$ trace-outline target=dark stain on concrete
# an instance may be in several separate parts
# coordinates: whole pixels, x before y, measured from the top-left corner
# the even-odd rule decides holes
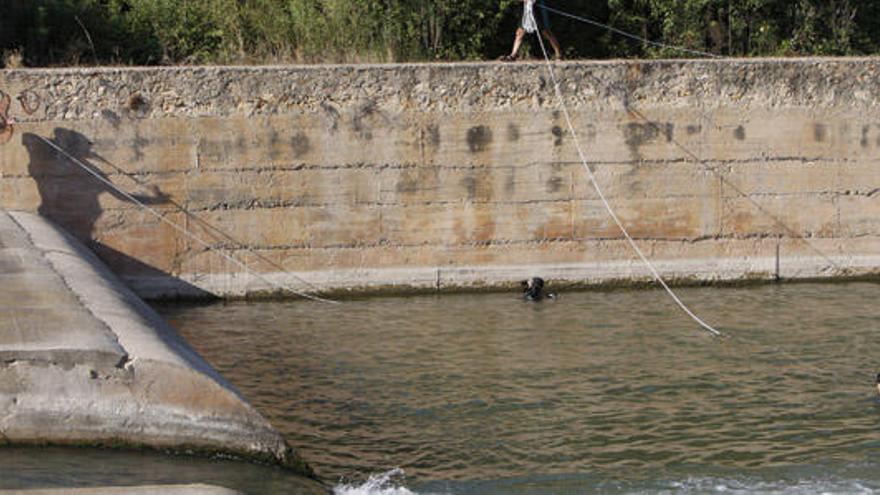
[[[746,136],[745,128],[741,125],[734,130],[734,136],[737,140],[741,140],[739,141],[745,140]]]
[[[270,160],[274,161],[281,157],[281,153],[277,146],[280,142],[280,138],[276,130],[272,128],[269,133],[268,143],[269,145],[269,150],[268,152]]]
[[[477,189],[477,183],[476,179],[472,176],[466,176],[461,181],[462,186],[466,188],[468,199],[473,201],[476,197]]]
[[[141,161],[145,157],[144,148],[150,144],[150,140],[143,137],[138,129],[136,129],[134,139],[132,143],[133,161]]]
[[[629,148],[633,159],[641,160],[640,147],[646,144],[654,142],[660,137],[661,132],[667,143],[673,142],[674,138],[675,125],[670,122],[663,123],[657,122],[647,122],[645,123],[629,123],[622,127],[625,143]]]
[[[419,190],[419,186],[418,179],[406,171],[400,178],[396,184],[395,188],[398,193],[413,193]]]
[[[624,143],[629,147],[632,157],[640,160],[641,156],[639,148],[645,144],[655,141],[659,135],[659,126],[653,123],[642,124],[640,123],[630,123],[623,127]]]
[[[438,148],[441,143],[441,135],[440,130],[438,125],[433,123],[427,125],[425,129],[425,134],[428,145],[434,148]]]
[[[290,142],[294,157],[297,158],[301,157],[309,152],[311,148],[310,141],[307,135],[302,132],[298,132],[293,135]]]
[[[126,107],[129,111],[138,116],[144,116],[150,111],[150,103],[144,96],[139,93],[133,93],[128,99],[126,103]]]
[[[815,123],[813,127],[813,132],[814,140],[820,143],[825,141],[827,137],[827,126],[823,124],[819,123]]]
[[[108,109],[105,109],[100,112],[101,117],[106,121],[112,125],[114,129],[118,129],[121,123],[121,119],[118,114]]]
[[[584,136],[585,140],[590,141],[595,141],[597,136],[597,132],[595,126],[592,124],[586,124],[584,127]]]
[[[674,124],[672,123],[667,122],[664,126],[664,133],[666,140],[667,143],[672,142],[674,137]]]
[[[330,132],[334,132],[338,130],[338,123],[340,119],[340,113],[338,109],[332,104],[327,102],[322,102],[320,106],[324,111],[325,118],[327,119],[328,123],[327,127]]]
[[[516,186],[516,168],[510,168],[505,182],[505,191],[507,194],[511,194],[515,192]]]
[[[507,140],[510,142],[514,142],[520,140],[520,132],[518,126],[510,122],[507,127]]]
[[[486,150],[492,141],[492,131],[488,126],[479,126],[471,127],[467,132],[466,139],[469,149],[473,153],[480,152]]]
[[[551,131],[551,132],[555,138],[554,142],[554,146],[561,146],[563,142],[563,138],[564,132],[560,126],[554,126]]]
[[[352,130],[356,133],[361,133],[364,131],[365,127],[362,120],[359,116],[355,116],[352,121],[352,127],[351,125]]]
[[[373,139],[372,131],[367,125],[366,121],[371,119],[375,116],[382,117],[387,121],[388,120],[380,111],[376,103],[376,102],[370,100],[362,104],[356,111],[352,121],[352,128],[360,138],[369,141]]]
[[[220,142],[220,149],[222,149],[222,153],[215,153],[215,158],[219,160],[226,160],[230,156],[234,154],[236,146],[232,141],[228,140],[224,140]]]

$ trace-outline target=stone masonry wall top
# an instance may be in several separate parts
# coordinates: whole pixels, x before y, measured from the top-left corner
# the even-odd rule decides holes
[[[292,112],[331,113],[333,107],[362,104],[393,111],[452,112],[555,109],[558,104],[547,90],[548,78],[544,63],[498,64],[473,63],[469,64],[429,64],[277,67],[211,67],[0,70],[0,87],[12,95],[28,89],[45,95],[45,106],[35,115],[36,119],[67,120],[99,118],[102,111],[114,111],[117,106],[133,118],[194,117],[241,115],[267,115]],[[554,64],[569,105],[621,109],[631,102],[646,106],[703,107],[711,108],[735,102],[738,106],[767,108],[821,105],[877,107],[880,90],[880,59],[757,59],[566,62]]]

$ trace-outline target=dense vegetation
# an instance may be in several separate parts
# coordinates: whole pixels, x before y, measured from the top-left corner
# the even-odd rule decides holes
[[[0,0],[0,64],[34,66],[112,64],[278,63],[360,62],[493,59],[508,51],[522,11],[520,0]],[[653,40],[726,56],[787,55],[851,55],[880,53],[880,0],[547,0],[547,5]],[[552,26],[568,58],[673,57],[686,54],[631,40],[607,30],[551,13]]]

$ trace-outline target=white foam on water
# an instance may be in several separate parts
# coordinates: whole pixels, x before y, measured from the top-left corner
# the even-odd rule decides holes
[[[873,494],[877,493],[876,489],[856,480],[822,479],[811,479],[796,481],[784,481],[774,482],[708,478],[693,478],[685,481],[672,483],[673,490],[654,492],[655,493],[719,493],[737,495],[790,495],[813,494],[833,495],[854,494]]]
[[[372,475],[364,482],[359,484],[351,484],[341,483],[333,488],[334,495],[416,495],[416,493],[406,488],[403,484],[405,473],[401,468],[396,468],[386,472]]]

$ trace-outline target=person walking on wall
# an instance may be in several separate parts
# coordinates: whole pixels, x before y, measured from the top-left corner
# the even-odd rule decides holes
[[[543,0],[537,0],[537,5],[541,12],[541,21],[540,26],[536,20],[533,9],[536,0],[523,0],[524,8],[523,16],[521,26],[517,29],[511,54],[500,57],[504,61],[511,61],[516,60],[517,55],[522,43],[522,41],[526,33],[536,33],[538,30],[551,45],[554,51],[554,56],[555,60],[561,60],[561,50],[558,41],[551,31],[548,12],[543,7]]]

